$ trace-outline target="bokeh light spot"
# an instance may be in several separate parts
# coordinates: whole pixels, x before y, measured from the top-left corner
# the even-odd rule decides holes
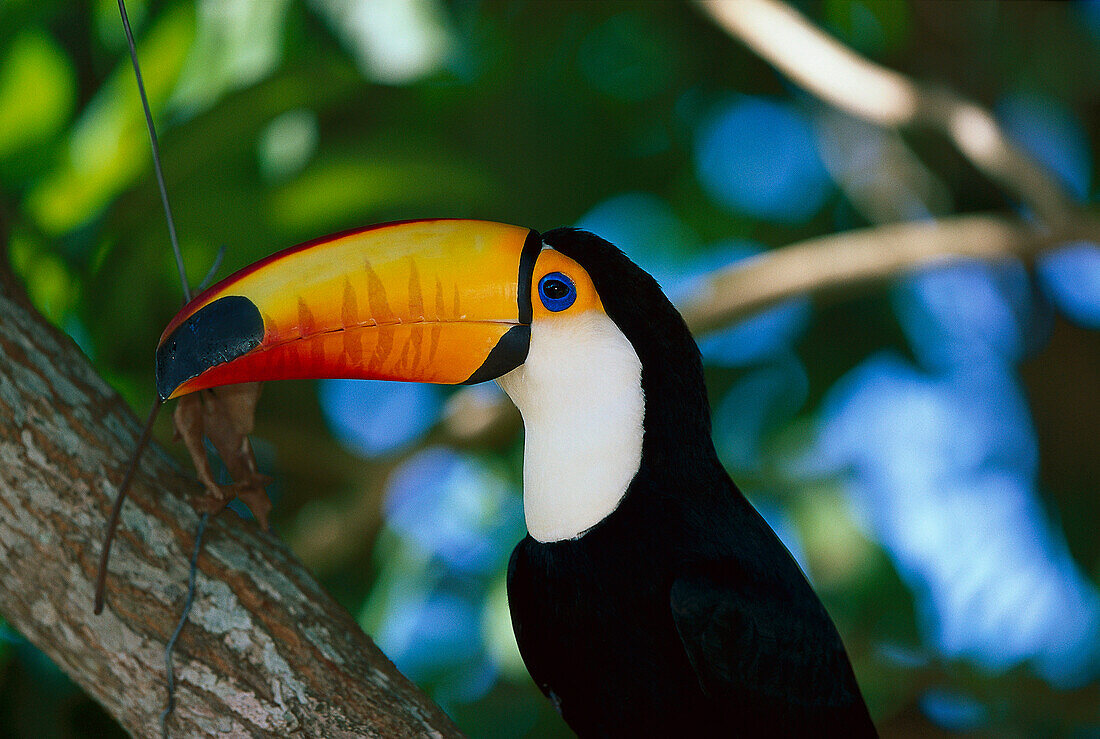
[[[820,210],[831,191],[831,181],[821,160],[810,121],[790,104],[761,98],[743,97],[722,108],[700,131],[695,148],[695,160],[698,176],[706,191],[717,201],[735,210],[754,216],[783,223],[798,223],[807,220]]]
[[[395,85],[408,84],[439,69],[454,43],[447,24],[447,13],[437,0],[316,0],[313,4],[327,19],[356,60],[363,74],[381,83]]]
[[[278,65],[282,51],[282,40],[287,13],[291,4],[289,0],[198,0],[196,12],[196,32],[194,41],[172,98],[172,106],[185,115],[192,115],[207,108],[228,92],[253,84],[267,77]],[[114,27],[118,27],[116,7]]]
[[[436,591],[417,603],[408,603],[390,612],[382,627],[374,636],[379,646],[401,671],[412,679],[421,681],[436,678],[447,668],[477,659],[480,647],[479,631],[480,626],[478,609],[470,600],[450,593]]]
[[[1017,262],[995,265],[973,262],[966,262],[946,267],[928,270],[902,280],[894,290],[892,302],[915,354],[929,368],[943,368],[970,361],[997,358],[1010,362],[1018,361],[1045,341],[1049,332],[1049,311],[1032,299],[1030,279],[1023,265]]]
[[[425,384],[362,380],[330,379],[319,382],[318,391],[322,410],[329,427],[338,440],[352,450],[365,456],[372,457],[392,452],[416,440],[432,426],[439,417],[442,400],[441,391],[434,386]]]
[[[808,381],[805,370],[798,359],[790,355],[786,360],[777,362],[749,373],[734,384],[715,408],[713,434],[715,445],[724,464],[734,470],[759,470],[762,463],[762,446],[767,434],[792,417],[805,401],[808,390]]]
[[[1080,121],[1056,100],[1031,94],[1018,94],[1005,97],[996,107],[997,116],[1006,133],[1023,149],[1056,175],[1059,180],[1078,198],[1087,198],[1091,182],[1091,151],[1087,135]]]
[[[988,709],[975,699],[958,693],[941,690],[929,690],[920,699],[920,706],[927,716],[939,725],[954,731],[963,732],[973,731],[982,727],[989,715]]]
[[[1039,281],[1044,291],[1061,311],[1072,320],[1087,328],[1095,329],[1100,328],[1100,247],[1093,243],[1079,242],[1041,255],[1035,263]]]
[[[312,111],[304,109],[295,109],[281,114],[271,121],[260,135],[258,143],[258,155],[261,171],[268,180],[282,179],[299,171],[309,160],[317,148],[319,138],[317,118]]]
[[[508,554],[523,534],[522,503],[503,478],[470,458],[444,448],[431,448],[417,454],[394,471],[387,486],[384,513],[388,526],[426,552],[438,557],[450,567],[458,571],[487,573],[505,565]]]

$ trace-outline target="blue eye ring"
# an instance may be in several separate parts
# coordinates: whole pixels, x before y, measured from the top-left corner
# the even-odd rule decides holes
[[[565,310],[574,304],[577,294],[575,286],[572,280],[564,274],[559,272],[551,272],[542,277],[539,282],[539,297],[544,306],[552,312],[559,312]]]

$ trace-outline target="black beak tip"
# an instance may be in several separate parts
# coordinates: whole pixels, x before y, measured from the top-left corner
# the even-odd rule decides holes
[[[261,344],[264,334],[263,320],[256,305],[243,296],[227,296],[216,300],[201,308],[179,325],[158,347],[155,360],[157,392],[164,401],[183,383],[216,366],[239,358]]]

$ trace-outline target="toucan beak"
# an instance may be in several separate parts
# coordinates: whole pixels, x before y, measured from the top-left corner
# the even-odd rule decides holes
[[[474,220],[425,220],[384,224],[324,238],[279,252],[232,275],[192,300],[166,327],[156,351],[157,390],[163,400],[210,387],[252,381],[298,378],[365,378],[452,384],[474,383],[499,377],[525,361],[530,339],[532,270],[541,246],[538,233],[524,228]]]

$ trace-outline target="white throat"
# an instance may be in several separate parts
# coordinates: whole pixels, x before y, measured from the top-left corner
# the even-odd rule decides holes
[[[619,506],[641,462],[644,408],[640,360],[629,341],[605,313],[593,310],[578,315],[534,321],[526,363],[496,380],[520,410],[525,425],[524,486],[524,513],[529,534],[537,541],[546,542],[577,538],[608,516]]]

